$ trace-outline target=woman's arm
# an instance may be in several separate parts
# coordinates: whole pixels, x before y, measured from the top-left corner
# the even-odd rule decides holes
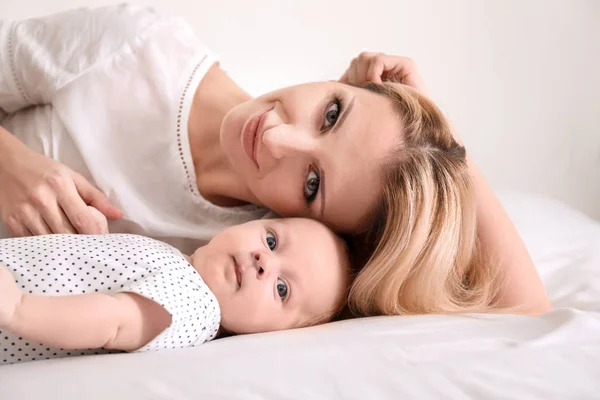
[[[50,15],[15,21],[0,19],[0,119],[32,106],[51,104],[64,87],[97,66],[107,62],[134,47],[141,36],[166,18],[149,8],[130,5],[116,5],[93,9],[80,8]],[[11,233],[19,236],[50,233],[100,233],[85,205],[92,205],[110,219],[120,218],[121,212],[110,204],[104,195],[83,178],[64,166],[31,151],[4,129],[0,127],[0,219]]]
[[[529,254],[513,223],[495,194],[469,155],[467,159],[469,167],[475,186],[479,238],[488,260],[498,264],[504,273],[507,281],[498,299],[499,305],[514,308],[516,312],[530,314],[540,314],[551,310],[551,305],[545,289]]]
[[[99,293],[56,297],[25,294],[20,292],[11,274],[4,266],[0,265],[0,328],[5,329],[14,334],[49,346],[66,349],[101,348],[115,349],[129,351],[135,350],[145,345],[170,325],[172,317],[163,307],[151,300],[133,293],[118,293],[113,296]]]
[[[501,306],[513,308],[519,312],[537,314],[549,311],[551,307],[546,291],[525,246],[512,222],[500,202],[471,158],[467,156],[468,165],[474,182],[477,208],[478,228],[479,239],[487,258],[492,262],[497,263],[505,275],[507,282],[498,300]],[[390,56],[378,53],[362,53],[359,57],[355,58],[348,69],[339,81],[359,85],[369,82],[380,83],[384,80],[392,79],[415,88],[427,96],[427,90],[414,62],[406,57]],[[455,131],[453,131],[456,140],[461,142]]]
[[[0,111],[0,115],[11,114],[27,107],[43,104],[50,104],[60,89],[95,66],[108,62],[124,49],[130,49],[142,34],[165,18],[151,8],[132,5],[114,5],[100,8],[78,8],[58,13],[16,21],[0,19]]]

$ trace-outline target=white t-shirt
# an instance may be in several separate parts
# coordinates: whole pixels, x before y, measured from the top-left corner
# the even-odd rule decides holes
[[[196,346],[214,338],[218,332],[220,321],[220,310],[216,298],[197,272],[175,248],[159,241],[136,235],[113,234],[109,235],[48,235],[22,238],[0,239],[0,262],[11,271],[20,289],[25,293],[40,295],[57,296],[90,293],[104,293],[133,292],[150,299],[164,307],[171,315],[172,321],[170,326],[138,351],[148,351]],[[50,347],[21,338],[0,329],[0,365],[42,359],[105,353],[111,352],[103,349],[66,350]]]
[[[141,234],[168,242],[186,253],[190,253],[226,227],[264,217],[268,210],[254,206],[222,208],[209,203],[198,192],[187,132],[188,117],[195,90],[205,73],[217,59],[197,38],[192,28],[181,19],[161,16],[151,9],[127,5],[121,5],[91,10],[79,9],[42,18],[22,21],[0,21],[0,118],[2,126],[34,150],[61,162],[81,174],[105,193],[111,202],[124,211],[124,218],[109,223],[109,231]],[[0,222],[0,237],[9,236]]]

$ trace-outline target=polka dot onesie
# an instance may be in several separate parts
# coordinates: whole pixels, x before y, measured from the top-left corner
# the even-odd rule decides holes
[[[146,351],[187,347],[201,344],[214,338],[218,330],[220,321],[220,311],[216,298],[197,272],[186,260],[178,250],[166,244],[143,236],[119,234],[105,235],[50,235],[20,238],[0,239],[0,260],[12,273],[20,289],[25,293],[54,296],[80,294],[100,292],[110,294],[121,292],[132,292],[150,299],[164,307],[172,316],[172,323],[167,329],[138,351]],[[113,352],[105,349],[92,349],[70,350],[52,348],[20,338],[0,329],[0,365],[19,362],[78,355],[99,354]]]

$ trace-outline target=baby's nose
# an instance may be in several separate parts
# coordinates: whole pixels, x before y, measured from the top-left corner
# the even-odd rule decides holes
[[[269,276],[279,273],[279,264],[277,256],[270,252],[258,252],[254,254],[255,264],[257,272],[257,278],[260,279],[268,278]]]

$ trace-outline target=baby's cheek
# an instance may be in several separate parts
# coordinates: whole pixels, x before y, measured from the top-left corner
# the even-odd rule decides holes
[[[245,334],[265,332],[276,330],[279,321],[276,308],[271,304],[267,304],[261,299],[257,299],[254,295],[244,296],[236,296],[242,293],[238,293],[232,297],[219,303],[221,307],[222,323],[223,327],[227,330],[239,334]]]
[[[88,209],[95,222],[100,229],[99,235],[100,234],[107,234],[109,233],[108,226],[108,222],[106,217],[100,211],[95,208],[91,206],[88,206]]]

